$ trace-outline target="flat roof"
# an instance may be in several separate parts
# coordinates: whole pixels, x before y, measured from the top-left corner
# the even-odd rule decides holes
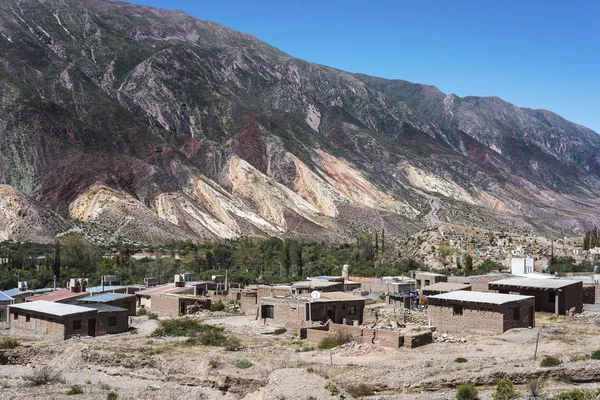
[[[36,312],[58,316],[62,316],[74,314],[85,313],[92,311],[90,308],[83,307],[83,306],[66,304],[53,302],[51,301],[39,300],[34,302],[15,304],[9,306],[9,309],[13,309]]]
[[[348,293],[336,291],[337,292],[326,292],[322,293],[320,298],[317,300],[313,300],[313,302],[321,302],[342,301],[356,301],[365,300],[365,298],[360,296],[353,295]]]
[[[111,305],[99,303],[94,303],[96,304],[84,304],[80,306],[89,309],[96,310],[101,313],[108,312],[117,312],[130,311],[126,309],[121,307],[118,307]]]
[[[447,276],[447,275],[436,273],[430,272],[426,272],[416,271],[415,273],[415,277],[417,275],[434,276]]]
[[[69,288],[60,290],[41,295],[37,296],[29,297],[25,300],[28,302],[43,301],[47,301],[54,302],[71,298],[84,297],[90,294],[86,292],[71,292]]]
[[[3,292],[0,292],[0,301],[13,301],[14,299],[10,296]]]
[[[426,286],[421,289],[423,291],[449,291],[447,292],[462,290],[472,287],[470,284],[460,283],[443,282],[439,282],[434,284]]]
[[[176,287],[174,283],[154,287],[149,289],[139,291],[135,294],[140,295],[147,295],[149,296],[154,294],[173,293],[179,293],[187,290],[191,290],[190,287]]]
[[[3,291],[5,294],[12,297],[17,295],[20,294],[24,294],[33,293],[33,291],[29,290],[20,291],[18,288],[13,288]]]
[[[81,299],[80,301],[84,302],[97,303],[104,303],[126,298],[134,298],[135,294],[108,293],[107,293],[97,295]]]
[[[577,281],[568,280],[560,279],[541,279],[519,278],[509,278],[511,279],[506,279],[490,282],[490,285],[511,286],[545,289],[558,289],[573,285],[577,283]]]
[[[297,288],[319,288],[337,286],[344,283],[343,282],[337,281],[301,281],[293,284],[292,287]]]
[[[503,304],[527,299],[535,297],[529,296],[506,294],[483,292],[461,291],[455,291],[453,292],[445,293],[427,297],[431,299],[450,300],[475,303],[490,304],[500,305]]]

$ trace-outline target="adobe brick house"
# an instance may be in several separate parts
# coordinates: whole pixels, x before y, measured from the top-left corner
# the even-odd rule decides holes
[[[92,304],[104,304],[125,309],[128,311],[127,315],[132,316],[136,315],[136,298],[135,294],[109,293],[106,293],[98,295],[92,296],[79,299],[79,305]]]
[[[75,335],[90,336],[96,336],[96,324],[98,316],[97,310],[75,305],[44,301],[43,299],[38,301],[16,304],[8,306],[9,310],[10,335],[19,337],[48,338],[60,340],[67,339]]]
[[[129,328],[129,323],[130,311],[127,309],[102,303],[88,303],[81,306],[97,311],[96,328],[95,336],[102,336],[108,334],[113,334],[127,332]]]
[[[362,324],[365,298],[342,292],[326,292],[317,300],[309,300],[309,297],[294,296],[280,297],[260,297],[259,302],[259,317],[265,325],[285,327],[289,329],[299,329],[305,326],[309,326],[330,320],[337,324]]]
[[[292,285],[292,293],[300,295],[304,294],[308,295],[313,291],[327,292],[331,292],[344,291],[344,282],[334,281],[318,281],[303,281],[297,282]]]
[[[448,276],[436,273],[416,271],[417,272],[413,272],[413,278],[416,282],[416,290],[420,290],[422,288],[438,282],[448,282]]]
[[[458,283],[440,282],[422,288],[421,291],[424,296],[429,296],[461,290],[466,291],[471,291],[471,286],[468,284]]]
[[[407,293],[415,289],[416,285],[416,281],[412,279],[407,279],[402,281],[391,279],[370,279],[368,280],[362,280],[360,283],[360,288],[361,292],[376,293],[390,293],[394,294],[401,293]]]
[[[152,296],[158,294],[167,294],[190,293],[194,293],[195,288],[191,286],[185,286],[185,282],[176,282],[168,284],[154,287],[136,292],[137,306],[152,309]]]
[[[206,309],[210,310],[211,306],[211,299],[191,295],[179,294],[159,293],[151,295],[151,312],[157,314],[158,316],[175,317],[189,314],[190,306],[196,311]]]
[[[542,279],[520,278],[511,278],[488,283],[490,290],[494,290],[500,293],[516,293],[535,297],[535,310],[555,313],[555,315],[566,315],[568,311],[573,307],[578,314],[583,311],[583,283],[580,281],[576,281],[560,279]]]
[[[483,292],[495,292],[489,289],[489,283],[491,282],[509,278],[514,276],[510,274],[490,273],[490,274],[469,276],[465,277],[461,276],[448,276],[448,282],[455,283],[461,283],[470,285],[472,291]]]
[[[456,291],[428,297],[428,313],[432,324],[441,332],[451,332],[458,333],[465,332],[502,333],[509,329],[535,327],[535,298],[531,296],[464,291]]]

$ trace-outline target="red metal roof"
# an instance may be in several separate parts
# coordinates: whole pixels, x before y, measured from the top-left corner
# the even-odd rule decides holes
[[[170,283],[170,284],[159,286],[152,288],[136,292],[137,295],[145,295],[149,296],[155,294],[169,294],[180,293],[193,288],[189,287],[176,287],[174,283]]]
[[[30,297],[25,300],[29,302],[41,300],[55,302],[71,298],[83,297],[91,295],[90,293],[84,292],[72,292],[68,289],[64,289],[37,296]]]

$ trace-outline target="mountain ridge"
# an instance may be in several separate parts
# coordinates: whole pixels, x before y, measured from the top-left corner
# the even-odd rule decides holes
[[[446,95],[432,86],[349,73],[297,59],[253,37],[182,13],[104,0],[10,0],[0,6],[0,89],[3,94],[0,122],[0,183],[8,184],[65,217],[96,223],[129,240],[156,243],[174,238],[213,240],[249,235],[290,235],[309,240],[348,241],[360,230],[381,230],[402,236],[437,223],[453,222],[468,225],[532,231],[579,232],[598,222],[600,183],[600,137],[592,131],[545,111],[521,109],[500,99]]]

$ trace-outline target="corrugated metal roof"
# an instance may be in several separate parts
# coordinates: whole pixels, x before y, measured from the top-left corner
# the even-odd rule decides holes
[[[541,279],[519,278],[509,278],[511,279],[506,279],[490,282],[490,286],[491,285],[515,286],[536,288],[545,289],[558,289],[575,284],[576,284],[576,281],[565,280],[561,279]]]
[[[136,296],[133,294],[109,293],[105,293],[103,294],[97,295],[89,297],[84,298],[80,300],[81,302],[98,303],[104,303],[125,298],[133,298]]]
[[[15,296],[19,294],[33,293],[31,290],[21,291],[17,288],[12,288],[14,289],[9,289],[2,292],[11,297]]]
[[[422,291],[449,291],[447,292],[454,291],[463,290],[471,287],[470,284],[459,283],[441,282],[440,282],[424,287],[423,286]]]
[[[125,288],[125,286],[108,286],[104,285],[106,286],[91,286],[86,288],[86,292],[93,293],[97,293],[110,292],[114,290],[117,290]]]
[[[86,292],[72,292],[68,289],[65,289],[37,296],[30,297],[25,300],[29,302],[42,301],[48,301],[53,302],[71,298],[84,297],[90,294]]]
[[[81,306],[65,304],[42,300],[39,301],[10,305],[9,309],[14,309],[18,310],[36,312],[58,316],[62,316],[93,311],[89,308]]]
[[[82,304],[81,307],[97,310],[97,311],[102,313],[105,312],[118,312],[129,311],[126,309],[121,307],[117,307],[112,305],[98,303],[96,304]]]
[[[535,298],[532,296],[527,296],[495,293],[483,292],[461,291],[456,291],[447,293],[427,297],[430,299],[434,299],[451,300],[476,303],[493,304],[499,305],[511,302],[523,300],[529,298]]]

